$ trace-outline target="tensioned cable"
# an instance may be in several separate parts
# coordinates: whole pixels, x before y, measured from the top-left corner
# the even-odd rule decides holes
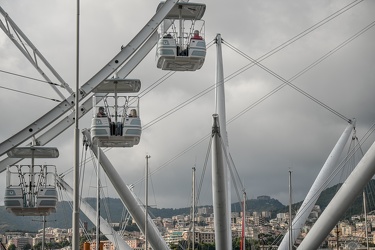
[[[224,43],[223,41],[223,44],[225,44],[234,51],[241,55],[252,62],[273,76],[286,84],[294,89],[321,106],[339,117],[348,122],[350,122],[350,119],[346,117],[326,104],[316,98],[305,91],[301,89],[270,69],[246,54],[232,45],[226,42]]]
[[[100,196],[101,196],[100,199],[99,203],[101,200],[104,206],[104,210],[107,217],[107,219],[106,219],[108,223],[112,223],[111,215],[110,214],[110,210],[107,201],[108,200],[103,187],[102,182],[99,175],[98,179],[99,178],[100,179],[99,182],[99,187],[96,188],[99,188]],[[98,176],[98,167],[102,167],[95,161],[93,161],[94,165],[94,171]],[[111,229],[110,227],[111,231],[112,235],[113,235],[116,233],[112,226]],[[117,246],[118,246],[118,242],[116,236],[115,238],[114,236],[115,240],[114,244]],[[90,152],[92,155],[94,154],[92,150],[90,150]],[[100,217],[104,219],[103,215],[101,213]],[[91,156],[92,158],[95,156]]]
[[[237,196],[239,204],[240,202],[241,204],[241,197],[238,189],[237,182],[235,178],[234,172],[235,166],[231,166],[231,164],[228,158],[228,153],[226,149],[226,147],[223,141],[221,135],[219,138],[219,142],[223,151],[227,165],[228,165],[229,171],[232,179],[233,185],[235,189],[235,192]],[[244,190],[244,186],[243,188],[242,182],[240,182],[241,188],[243,190]],[[236,170],[235,170],[236,172],[238,171]]]
[[[350,3],[334,13],[319,22],[302,32],[280,45],[261,57],[256,60],[259,61],[259,62],[267,58],[280,50],[293,43],[299,39],[304,36],[323,25],[352,8],[363,1],[365,0],[361,0],[359,1],[357,0]],[[254,64],[250,64],[245,66],[237,71],[226,77],[226,81],[230,79],[239,74],[238,72],[242,73],[244,71],[248,69],[253,66],[254,66]],[[59,86],[61,86],[61,85],[54,83],[40,80],[33,78],[28,77],[13,73],[0,70],[1,72],[8,73],[13,75],[47,83]],[[150,90],[144,94],[144,95],[148,93]],[[148,89],[146,89],[142,92],[144,92]],[[41,96],[36,96],[39,97]]]
[[[152,84],[145,89],[139,93],[139,97],[141,98],[165,81],[170,77],[176,73],[176,71],[170,71],[164,75]]]
[[[85,236],[87,240],[91,241],[92,240],[90,235],[85,228],[84,224],[80,218],[79,221],[80,226],[83,230]],[[70,201],[66,200],[66,201],[68,204],[71,210],[73,210],[73,206],[72,201]],[[61,194],[63,194],[61,190],[63,189],[60,189],[60,194],[63,198],[63,195]]]
[[[366,27],[356,34],[316,61],[310,65],[290,79],[289,82],[292,81],[300,76],[334,53],[366,31],[372,27],[373,27],[374,23],[372,23]],[[169,111],[164,114],[158,118],[144,125],[142,130],[144,130],[170,115],[186,105],[199,98],[206,94],[213,89],[214,89],[215,85],[213,85],[208,88]],[[228,120],[227,124],[232,122],[263,101],[286,85],[286,82],[276,88],[272,91],[260,99],[249,106],[238,114],[232,118]],[[150,174],[153,174],[158,171],[159,168],[162,168],[168,165],[176,159],[196,146],[209,137],[210,135],[208,134],[195,143],[187,149],[183,151],[159,167]],[[263,60],[273,54],[289,45],[288,43],[284,43],[273,50],[272,49],[273,53],[270,52],[259,58],[258,60]],[[230,75],[230,77],[225,78],[224,82],[229,80],[242,73],[243,71],[238,73]],[[312,29],[308,33],[314,29],[310,28],[305,31]],[[361,1],[353,1],[356,2],[363,2]],[[256,65],[253,62],[252,65]],[[305,33],[304,31],[300,34]]]
[[[87,156],[87,148],[86,146],[86,150],[82,150],[82,151],[81,155],[82,153],[80,160],[81,158],[80,168],[81,186],[82,187],[83,187],[83,184],[85,176],[86,161],[85,160]],[[80,200],[79,207],[81,203],[83,188],[82,189],[81,187],[80,194],[81,199],[78,200]]]
[[[308,66],[302,70],[294,76],[287,82],[293,81],[302,75],[310,70],[321,62],[329,57],[338,51],[346,45],[355,39],[374,26],[375,22],[372,22],[364,28],[337,46]],[[236,115],[229,119],[228,118],[227,124],[229,124],[236,120],[253,108],[258,105],[272,95],[288,84],[284,82],[264,96],[259,99],[241,111]],[[165,167],[178,158],[202,142],[206,139],[210,137],[210,134],[207,134],[188,148],[181,152],[177,155],[171,159],[154,170],[151,174],[153,174],[160,170],[160,169]],[[213,90],[214,85],[205,90],[204,89],[205,93],[202,92],[195,96],[189,99],[189,100],[178,106],[179,108],[172,109],[170,112],[176,112],[177,110],[191,102],[190,100],[194,99],[194,100],[209,92],[212,87]],[[144,126],[151,126],[157,122],[151,124],[149,123]],[[141,180],[135,183],[139,183],[142,179]]]
[[[25,92],[9,88],[1,86],[0,87],[1,88],[11,91],[17,92],[19,93],[28,95],[44,99],[50,100],[56,102],[60,102],[59,100],[55,99],[42,96],[38,95]]]
[[[211,151],[212,143],[212,137],[210,137],[209,145],[207,150],[205,160],[202,171],[201,177],[199,182],[199,186],[198,186],[196,198],[197,204],[199,204],[199,200],[201,191],[202,189],[204,178],[204,176],[206,172],[209,156],[209,152]]]
[[[178,105],[166,112],[161,115],[153,120],[142,126],[142,129],[143,131],[160,121],[169,116],[188,104],[189,104],[208,93],[212,90],[214,89],[215,85],[212,85],[199,93],[188,99],[182,103]],[[168,78],[174,74],[175,73],[170,73],[172,74],[166,74],[169,76],[161,82],[155,86],[152,87],[152,90],[153,89]],[[207,45],[209,49],[214,43],[214,40]],[[146,93],[141,96],[142,97],[150,91],[147,91]]]
[[[345,9],[349,7],[351,8],[350,5],[356,2],[360,3],[364,0],[360,1],[355,1],[338,11],[309,28],[303,32],[277,47],[261,57],[256,60],[261,61],[265,59],[289,45],[293,42],[306,35],[329,21],[333,19],[334,14],[340,13],[341,14],[346,11]],[[215,84],[182,103],[173,109],[165,113],[143,126],[142,130],[144,130],[170,115],[186,105],[208,93],[215,88]],[[361,34],[369,29],[371,24],[362,30],[328,53],[300,72],[289,80],[290,81],[294,80],[306,72],[345,45]],[[286,84],[284,83],[256,102],[252,104],[248,107],[232,118],[228,120],[228,124],[232,122],[254,107],[285,86]],[[143,94],[142,97],[147,94],[151,90],[147,90],[151,87],[154,88],[159,85],[171,76],[172,74],[169,72],[161,78],[144,90],[141,94]],[[236,71],[224,79],[224,83],[235,77],[243,72]],[[209,48],[214,44],[212,40],[207,46]],[[210,135],[207,135],[203,138],[208,138]],[[251,67],[255,65],[254,63],[251,63]],[[157,85],[154,87],[155,83]],[[159,83],[157,82],[162,81]]]
[[[357,151],[361,151],[364,156],[361,145],[365,144],[364,143],[374,131],[375,129],[375,124],[373,124],[362,139],[362,140],[357,142],[359,143],[353,147],[347,154],[347,155],[344,159],[334,170],[326,180],[325,182],[314,195],[315,196],[312,196],[316,198],[322,190],[324,186],[328,183],[330,183],[333,179],[338,173],[349,161],[354,161],[351,159],[353,159]],[[293,221],[295,222],[303,213],[299,213],[299,215],[298,213]],[[308,207],[314,199],[314,198],[311,199],[311,200],[307,202],[307,206],[305,207]],[[353,136],[354,137],[356,137],[356,132],[354,129]],[[295,225],[294,222],[293,225]]]
[[[356,146],[357,147],[353,149],[337,166],[327,178],[325,181],[322,185],[308,202],[306,207],[310,205],[311,203],[318,195],[322,190],[324,186],[325,186],[333,180],[333,179],[342,168],[351,158],[361,147],[375,130],[375,123],[374,123],[365,134],[363,137]],[[294,221],[298,221],[297,220],[302,214],[301,212],[300,215],[295,217]]]
[[[308,71],[320,63],[339,50],[371,28],[375,25],[375,22],[372,22],[364,28],[343,42],[311,64],[305,68],[288,80],[290,82],[294,81],[295,80]],[[237,119],[245,113],[251,109],[258,105],[272,95],[287,85],[286,83],[283,83],[264,96],[259,99],[230,119],[229,118],[228,123],[230,123]]]
[[[374,189],[375,191],[374,182],[372,181],[370,181],[366,186],[365,188],[368,199],[367,197],[367,201],[368,200],[367,204],[368,208],[372,208],[375,207],[375,203],[374,192],[375,194]],[[362,147],[360,147],[361,155],[364,156],[364,151],[363,153]],[[355,139],[359,145],[359,141],[357,136],[355,136]]]
[[[367,31],[375,25],[374,21],[352,36],[320,58],[290,79],[289,81],[285,81],[281,80],[286,84],[284,86],[282,85],[279,86],[270,93],[268,94],[266,99],[273,94],[279,90],[292,81],[296,79],[327,58],[334,53]],[[180,104],[174,108],[166,112],[157,118],[144,125],[143,130],[148,128],[166,117],[177,111],[183,107],[208,93],[215,88],[216,85],[214,84],[184,102]],[[282,46],[278,46],[274,53],[268,53],[256,60],[252,59],[251,67],[262,61],[271,55],[292,43],[286,43]],[[224,79],[224,83],[238,75],[244,72],[245,71],[237,71]],[[340,117],[345,120],[349,119],[345,117]],[[223,44],[231,45],[225,41]],[[260,100],[256,105],[263,101],[264,100]],[[319,105],[325,105],[323,102]]]
[[[240,176],[236,167],[233,160],[232,156],[230,152],[228,152],[229,160],[228,166],[229,164],[229,166],[233,166],[234,172],[236,175],[236,179],[237,177],[238,182],[240,182],[241,187],[242,191],[245,191],[245,188],[241,180]]]
[[[193,144],[176,155],[154,170],[151,173],[150,171],[150,175],[153,174],[154,174],[159,171],[163,168],[171,163],[175,160],[182,156],[183,155],[188,152],[196,146],[201,143],[207,138],[205,137],[203,138],[202,138]],[[141,178],[137,181],[132,184],[136,185],[140,183],[144,180],[144,176],[143,178]]]
[[[297,35],[278,46],[262,56],[257,59],[258,63],[264,60],[279,51],[290,45],[313,31],[327,23],[333,19],[347,11],[355,6],[360,3],[364,1],[364,0],[359,1],[355,0],[334,13],[315,24]],[[226,81],[249,69],[256,64],[252,63],[249,63],[251,64],[246,65],[240,69],[231,74],[226,77],[225,78]]]
[[[34,78],[22,75],[7,71],[3,70],[0,70],[0,72],[7,74],[13,75],[18,77],[25,78],[31,80],[38,81],[43,83],[47,83],[51,85],[62,87],[62,85],[60,84],[55,83],[47,81]]]

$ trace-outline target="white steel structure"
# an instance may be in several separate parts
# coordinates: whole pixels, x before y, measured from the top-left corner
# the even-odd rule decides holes
[[[375,142],[366,153],[356,167],[343,184],[339,190],[306,236],[298,248],[302,250],[309,249],[318,249],[320,245],[329,233],[334,227],[340,219],[341,217],[350,206],[355,199],[362,191],[367,184],[375,174]]]
[[[292,223],[292,236],[289,231],[285,235],[278,249],[281,250],[289,250],[290,238],[293,245],[300,233],[305,223],[321,193],[321,192],[327,188],[329,183],[327,180],[337,166],[339,158],[355,126],[355,119],[349,123],[341,136],[330,154],[327,159],[321,170],[310,189],[297,213]]]
[[[45,145],[64,131],[73,124],[75,115],[80,118],[89,112],[96,104],[91,101],[93,90],[115,73],[119,78],[124,79],[143,59],[159,41],[157,30],[159,26],[179,1],[175,0],[168,0],[158,8],[156,13],[134,38],[97,73],[74,93],[66,83],[25,36],[4,10],[0,6],[0,13],[5,21],[0,21],[0,27],[37,69],[44,78],[50,82],[46,72],[41,72],[38,62],[42,61],[68,92],[68,98],[56,90],[61,98],[61,102],[45,114],[34,121],[14,135],[0,143],[0,156],[4,155],[11,150],[29,140],[37,134],[36,144],[40,146]],[[217,249],[224,250],[231,249],[230,210],[230,180],[224,159],[228,151],[228,141],[226,131],[225,106],[223,70],[221,54],[221,36],[217,35],[218,62],[217,67],[217,73],[216,112],[219,116],[214,118],[214,125],[216,145],[213,150],[218,153],[213,160],[219,173],[213,172],[213,189],[215,212],[215,221]],[[324,237],[338,220],[340,215],[360,190],[371,178],[375,172],[375,147],[374,144],[333,200],[334,204],[329,206],[322,215],[325,219],[314,227],[301,245],[300,249],[316,249],[320,239]],[[144,209],[124,183],[103,152],[91,141],[92,136],[87,130],[83,132],[90,147],[95,154],[100,153],[100,162],[115,188],[124,204],[135,219],[141,230],[145,231]],[[152,220],[148,217],[148,238],[152,247],[158,250],[169,249],[157,230],[153,225]],[[0,173],[6,170],[7,166],[17,164],[23,157],[12,158],[8,157],[0,161]],[[32,51],[27,51],[25,46],[12,38],[17,37],[23,38]],[[79,106],[73,113],[67,114],[78,104],[75,100],[79,100]],[[220,139],[223,143],[219,147],[217,143]],[[101,98],[97,98],[98,103]]]
[[[80,102],[85,98],[102,82],[110,77],[119,68],[118,76],[124,79],[150,51],[155,45],[157,41],[157,28],[172,8],[178,1],[176,0],[170,0],[165,3],[136,36],[111,60],[95,75],[81,87],[78,94]],[[65,113],[74,107],[74,93],[62,101],[54,108],[41,117],[30,124],[23,129],[0,144],[0,157],[8,151],[26,141],[36,134],[44,131],[47,126],[56,121],[62,118],[63,120],[56,125],[39,138],[36,139],[38,145],[44,145],[57,136],[74,123],[73,118],[75,114],[64,117]],[[92,107],[91,99],[86,99],[84,103],[80,105],[78,112],[80,117],[88,112]],[[4,171],[7,165],[11,164],[20,160],[13,160],[4,159],[0,165],[0,172]],[[11,20],[9,16],[1,8],[1,12],[6,20]],[[0,25],[7,34],[11,32],[3,28],[7,25]],[[17,26],[11,27],[17,30]]]
[[[134,196],[133,192],[129,189],[104,153],[99,147],[91,142],[91,136],[89,130],[84,130],[83,135],[86,139],[87,144],[99,160],[101,165],[118,194],[122,202],[136,222],[140,230],[144,233],[145,231],[145,211],[143,207]],[[147,215],[148,219],[147,228],[148,241],[153,249],[164,250],[168,250],[169,248],[159,232],[156,227],[152,219]]]
[[[150,51],[157,42],[157,28],[172,8],[178,1],[176,0],[168,0],[157,12],[137,35],[111,60],[94,76],[87,82],[75,93],[69,91],[70,96],[65,99],[63,95],[59,93],[63,100],[57,106],[13,136],[4,141],[0,145],[0,156],[34,136],[38,133],[46,132],[36,139],[36,145],[44,145],[57,136],[74,123],[74,118],[80,118],[92,108],[92,103],[90,98],[90,93],[102,82],[107,79],[118,69],[117,76],[125,78]],[[6,12],[1,7],[0,11],[4,18],[4,24],[0,19],[0,26],[10,39],[14,37],[19,37],[19,34],[23,34],[20,30],[14,23]],[[0,172],[4,171],[8,165],[14,164],[23,158],[4,158],[0,164]],[[39,54],[34,47],[33,53],[23,52],[28,59],[32,58],[31,54]],[[74,108],[76,106],[76,112],[64,117],[65,113]],[[45,129],[53,123],[57,123],[47,131]],[[77,102],[85,101],[79,107]],[[16,46],[22,50],[22,44]],[[34,63],[33,64],[38,70],[38,65]],[[69,89],[65,84],[61,84],[67,89]],[[48,63],[47,67],[53,69]],[[161,247],[156,247],[156,249],[164,249]],[[29,40],[26,44],[32,44]],[[72,244],[75,250],[76,244]],[[55,74],[56,78],[60,77]],[[160,236],[159,240],[163,241]],[[43,75],[45,73],[39,72]]]
[[[225,94],[223,66],[221,44],[221,36],[219,33],[216,38],[217,50],[216,86],[215,97],[215,111],[218,115],[214,115],[213,130],[212,165],[212,183],[213,203],[214,215],[215,237],[215,245],[216,249],[221,250],[231,249],[232,244],[231,223],[231,217],[230,219],[231,209],[230,187],[229,168],[226,159],[229,159],[228,154],[228,138],[226,128]]]
[[[124,250],[130,250],[132,249],[118,233],[109,225],[108,221],[100,217],[100,228],[102,232],[110,241],[114,243],[114,245],[117,245],[119,249]],[[80,209],[90,220],[93,224],[96,224],[96,212],[85,200],[81,199],[80,200]],[[58,184],[66,191],[69,196],[73,199],[73,188],[61,178],[57,177]]]

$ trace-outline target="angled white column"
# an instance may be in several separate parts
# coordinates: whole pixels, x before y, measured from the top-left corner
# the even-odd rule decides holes
[[[328,183],[327,180],[332,172],[336,167],[338,163],[339,158],[348,140],[355,125],[355,120],[354,122],[349,123],[341,136],[330,154],[310,189],[296,215],[292,223],[292,240],[293,245],[299,235],[306,221],[322,191],[327,188]],[[289,248],[290,232],[288,231],[280,245],[278,250],[288,250]]]
[[[302,250],[307,249],[317,249],[337,223],[345,212],[360,193],[375,174],[375,143],[374,143],[344,183],[309,232],[298,248]]]
[[[101,217],[100,218],[100,225],[101,225],[100,229],[101,231],[113,244],[118,246],[119,250],[133,250],[118,233],[110,226],[106,220]],[[96,211],[85,201],[81,199],[80,204],[80,208],[83,213],[89,218],[92,223],[96,225]],[[60,185],[66,190],[71,199],[73,199],[73,189],[62,179],[58,176],[57,175],[57,180]]]
[[[119,196],[121,200],[128,210],[131,215],[135,220],[140,230],[144,233],[145,231],[145,219],[143,206],[137,201],[128,187],[121,178],[119,174],[106,156],[100,148],[98,152],[98,146],[91,143],[91,136],[89,130],[83,130],[82,132],[90,148],[97,158],[99,158],[103,169],[107,175]],[[159,231],[153,226],[154,224],[153,220],[148,215],[147,232],[148,236],[148,240],[152,248],[156,250],[170,250],[167,244],[162,237]],[[100,157],[96,154],[100,151]]]

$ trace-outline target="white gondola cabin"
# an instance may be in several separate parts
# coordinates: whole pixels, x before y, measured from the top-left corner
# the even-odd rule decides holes
[[[31,165],[10,165],[7,169],[6,184],[4,202],[7,211],[19,216],[45,216],[56,211],[56,207],[58,199],[56,187],[56,167],[53,165],[34,165],[35,158],[57,158],[59,155],[57,148],[49,147],[40,147],[33,146],[29,147],[23,147],[15,148],[8,152],[8,156],[12,158],[31,158]]]
[[[165,18],[168,21],[172,22],[171,28],[165,32],[163,25],[159,40],[157,44],[156,56],[157,62],[157,67],[163,70],[180,71],[195,71],[201,68],[205,60],[206,52],[206,44],[204,38],[204,22],[201,18],[203,17],[206,8],[206,4],[188,3],[180,2],[175,5]],[[164,4],[163,2],[159,4],[158,9]]]
[[[99,86],[93,90],[94,94],[93,101],[93,114],[91,126],[91,138],[93,143],[97,144],[101,147],[132,147],[139,144],[142,130],[141,125],[139,102],[139,97],[126,95],[129,93],[134,93],[139,92],[141,85],[140,80],[128,79],[122,79],[114,78],[112,79],[108,79],[99,84]]]

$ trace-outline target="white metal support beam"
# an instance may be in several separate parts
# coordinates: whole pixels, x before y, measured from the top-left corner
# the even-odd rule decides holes
[[[52,83],[50,79],[40,67],[39,68],[38,59],[46,66],[61,84],[61,86],[67,90],[70,95],[73,94],[73,90],[69,86],[61,77],[49,63],[34,45],[26,36],[9,16],[0,6],[0,13],[3,15],[6,25],[5,25],[0,18],[0,26],[4,32],[37,70],[41,75],[47,82]],[[55,85],[50,85],[60,97],[64,101],[65,97],[59,90]],[[32,51],[31,54],[26,47],[30,47]]]
[[[151,19],[139,33],[130,41],[128,45],[123,48],[108,64],[93,77],[89,81],[84,84],[80,90],[79,96],[79,100],[81,100],[85,97],[100,83],[107,78],[129,59],[157,29],[158,25],[162,22],[164,18],[169,12],[178,0],[168,0],[163,6]],[[74,97],[73,95],[63,101],[53,109],[31,124],[13,136],[9,138],[0,144],[0,157],[12,148],[17,146],[44,129],[59,118],[63,116],[66,112],[74,107]]]
[[[157,42],[158,38],[157,32],[154,32],[151,36],[139,50],[134,54],[132,58],[128,60],[118,73],[118,76],[124,78],[139,64],[146,55],[150,52]],[[74,118],[75,114],[71,113],[60,121],[55,125],[47,131],[40,136],[36,138],[37,143],[41,146],[45,145],[53,139],[63,132],[73,124],[74,124]],[[79,117],[81,117],[92,109],[92,101],[90,97],[80,105],[79,112]],[[15,164],[23,159],[11,158],[6,158],[0,162],[0,173],[6,170],[6,166]],[[96,100],[99,101],[99,98]]]
[[[370,148],[356,167],[343,184],[324,211],[313,226],[298,248],[302,250],[307,249],[318,249],[320,245],[324,240],[356,198],[362,191],[369,181],[371,180],[375,173],[375,144],[374,142]]]
[[[347,142],[350,137],[352,131],[355,126],[355,121],[351,121],[353,122],[349,123],[341,136],[330,154],[310,189],[297,213],[292,223],[292,245],[296,241],[306,221],[312,210],[322,191],[326,189],[329,183],[327,180],[337,166],[339,158]],[[278,250],[289,250],[290,232],[288,231],[280,245]]]
[[[91,133],[87,130],[83,130],[82,132],[85,139],[90,148],[95,155],[100,159],[100,163],[115,189],[124,205],[126,206],[129,212],[135,220],[140,230],[144,233],[145,231],[145,221],[144,210],[128,187],[121,178],[120,176],[102,150],[96,145],[91,142]],[[162,250],[169,250],[168,246],[155,226],[150,226],[155,224],[148,214],[147,232],[148,234],[148,240],[153,249]],[[97,156],[98,152],[100,152],[100,157]]]
[[[118,233],[110,226],[106,220],[101,217],[100,218],[100,229],[103,234],[115,245],[118,245],[119,250],[133,250]],[[85,200],[81,199],[80,200],[80,209],[90,220],[95,226],[96,224],[96,212]],[[57,175],[57,180],[58,182],[67,193],[70,197],[72,200],[73,198],[73,190],[63,179],[58,176]]]

